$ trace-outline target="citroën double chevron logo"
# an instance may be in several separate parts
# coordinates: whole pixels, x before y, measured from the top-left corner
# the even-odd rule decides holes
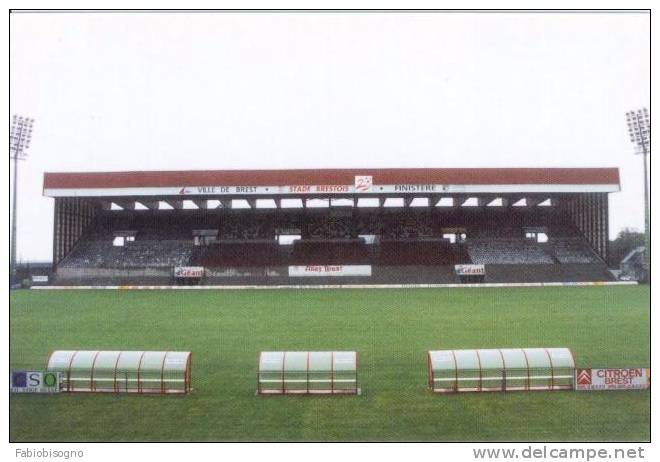
[[[591,385],[592,383],[592,378],[591,369],[579,369],[577,380],[578,385]]]

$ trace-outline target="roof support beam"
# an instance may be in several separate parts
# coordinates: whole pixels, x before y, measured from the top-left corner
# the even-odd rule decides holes
[[[159,208],[159,202],[157,201],[144,200],[140,200],[139,202],[146,207],[151,210],[158,210]]]
[[[453,206],[456,207],[461,207],[469,200],[469,196],[459,195],[461,196],[454,196],[453,199]]]
[[[135,201],[121,201],[115,200],[114,202],[125,210],[134,210],[135,208]]]
[[[526,199],[524,198],[526,197],[516,196],[515,197],[511,197],[511,206],[515,206],[518,207],[523,205],[518,203]]]
[[[529,207],[533,207],[537,205],[541,202],[540,201],[538,197],[535,196],[529,197],[530,196],[526,197],[526,205]]]
[[[183,200],[167,199],[165,199],[164,202],[165,202],[173,208],[178,210],[183,208]]]
[[[207,209],[208,207],[208,201],[205,199],[192,199],[192,201],[198,209]]]

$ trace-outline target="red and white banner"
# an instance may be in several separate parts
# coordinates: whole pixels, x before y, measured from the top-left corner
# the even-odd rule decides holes
[[[339,276],[371,276],[371,265],[308,265],[306,266],[289,266],[289,277],[316,277]]]
[[[628,368],[606,369],[584,368],[577,368],[575,371],[575,389],[588,391],[601,390],[647,389],[650,384],[650,370],[646,368]]]
[[[174,276],[177,278],[200,278],[204,276],[204,267],[174,267]]]
[[[460,276],[468,276],[485,275],[485,265],[481,264],[459,264],[455,266],[455,273]]]

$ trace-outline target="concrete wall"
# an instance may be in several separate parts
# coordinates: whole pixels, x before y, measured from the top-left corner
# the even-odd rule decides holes
[[[213,285],[305,285],[348,284],[453,284],[461,282],[455,275],[453,266],[397,266],[373,267],[371,276],[335,277],[288,277],[288,268],[283,266],[250,268],[207,268],[207,276],[198,283]],[[566,264],[502,265],[486,265],[485,283],[534,282],[572,282],[609,281],[613,279],[604,264]],[[64,285],[172,285],[178,284],[170,269],[156,269],[152,268],[127,270],[90,268],[60,268],[56,274],[53,284]]]

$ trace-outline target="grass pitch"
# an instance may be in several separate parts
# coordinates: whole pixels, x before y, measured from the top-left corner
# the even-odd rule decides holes
[[[11,369],[43,369],[49,351],[56,349],[192,350],[193,354],[193,394],[186,396],[140,396],[85,394],[46,396],[10,396],[10,440],[17,441],[517,441],[650,441],[650,392],[529,392],[435,395],[427,391],[426,351],[432,349],[519,347],[571,347],[580,367],[650,366],[650,291],[649,286],[445,289],[166,291],[15,291],[11,293],[10,327]],[[255,396],[256,354],[262,350],[344,350],[359,351],[361,396]]]

